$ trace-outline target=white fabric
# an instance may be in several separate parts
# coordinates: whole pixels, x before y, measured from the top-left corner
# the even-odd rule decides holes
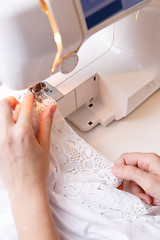
[[[113,164],[89,145],[74,132],[69,126],[57,110],[53,123],[51,141],[51,154],[50,158],[51,162],[49,181],[49,192],[50,204],[53,216],[62,239],[66,240],[109,239],[124,239],[135,239],[137,240],[144,239],[148,240],[153,239],[160,239],[160,208],[147,205],[134,195],[115,189],[120,185],[121,181],[112,175],[111,168]],[[13,219],[10,212],[9,203],[5,191],[1,186],[0,197],[0,239],[17,239],[16,232]],[[42,111],[46,106],[54,102],[49,98],[42,103],[35,102],[34,107],[34,124],[35,132]]]

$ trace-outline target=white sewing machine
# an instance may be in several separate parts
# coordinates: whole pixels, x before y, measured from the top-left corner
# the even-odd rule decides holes
[[[1,2],[0,15],[0,79],[10,87],[14,89],[20,89],[30,87],[41,81],[47,80],[31,89],[44,94],[51,94],[57,100],[59,108],[63,116],[68,119],[82,131],[87,131],[91,129],[99,123],[103,126],[92,130],[87,135],[76,129],[82,137],[90,142],[89,137],[91,140],[91,144],[96,147],[97,136],[105,141],[109,148],[114,147],[113,141],[111,146],[109,144],[109,138],[113,140],[110,134],[107,141],[104,132],[109,131],[110,127],[114,130],[115,122],[107,128],[104,127],[114,120],[118,120],[126,116],[132,111],[160,87],[160,48],[159,44],[160,40],[160,0],[96,0],[31,0],[25,1],[15,0],[9,2],[4,0]],[[48,16],[41,11],[41,7]],[[96,143],[94,134],[96,130]],[[105,150],[100,152],[105,154]],[[124,133],[125,129],[121,130]],[[53,75],[50,76],[51,71]]]

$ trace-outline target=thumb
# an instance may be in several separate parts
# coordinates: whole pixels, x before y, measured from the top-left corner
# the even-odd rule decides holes
[[[125,180],[133,181],[137,183],[142,189],[149,193],[151,192],[151,186],[153,186],[153,181],[155,180],[153,176],[153,175],[138,168],[134,166],[128,166],[124,165],[120,166],[114,165],[116,166],[112,167],[112,173],[116,176]]]
[[[52,125],[53,117],[56,111],[57,107],[56,105],[52,105],[52,106],[47,107],[43,113],[40,120],[37,136],[39,142],[41,146],[45,147],[49,147],[50,143],[50,137]]]

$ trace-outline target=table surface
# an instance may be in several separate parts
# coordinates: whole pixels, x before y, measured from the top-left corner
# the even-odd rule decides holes
[[[78,129],[70,123],[73,129],[85,140],[97,150],[102,153],[102,154],[113,162],[115,162],[122,153],[129,152],[154,152],[160,155],[160,90],[156,92],[126,117],[120,120],[112,122],[111,124],[106,127],[99,124],[93,129],[89,132],[83,132]]]

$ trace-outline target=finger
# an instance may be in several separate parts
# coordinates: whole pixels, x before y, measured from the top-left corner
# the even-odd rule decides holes
[[[1,126],[5,126],[2,124],[8,125],[8,123],[12,123],[10,122],[14,123],[12,116],[12,110],[14,110],[19,103],[15,98],[11,96],[12,97],[8,97],[0,101],[0,112],[2,113],[1,116],[0,120],[1,124]]]
[[[158,200],[154,198],[153,197],[153,201],[152,205],[156,206],[160,206],[160,200]]]
[[[153,153],[124,153],[126,154],[122,154],[116,163],[117,166],[126,165],[130,165],[138,167],[143,170],[148,171],[150,167],[151,163],[151,157],[152,159],[152,164],[153,162],[153,161],[157,160],[157,155]]]
[[[136,182],[132,181],[130,181],[129,184],[131,191],[134,195],[137,195],[141,193],[144,193],[144,191]]]
[[[155,189],[158,183],[157,182],[157,176],[153,175],[138,168],[133,166],[117,166],[115,165],[112,169],[112,173],[116,176],[118,177],[126,180],[135,181],[144,191],[148,193],[152,196],[154,195],[154,188],[151,186],[155,186]]]
[[[151,205],[153,201],[153,199],[150,195],[146,194],[142,188],[135,182],[131,181],[130,184],[131,192],[138,197],[147,204]]]
[[[28,93],[30,94],[25,95],[20,107],[18,118],[17,122],[20,123],[26,124],[29,125],[27,124],[32,124],[32,115],[33,107],[34,95],[32,93]]]
[[[145,193],[141,193],[137,194],[137,196],[138,197],[144,202],[149,205],[153,205],[153,199],[152,201],[153,198],[149,195]]]
[[[13,117],[13,118],[16,123],[19,115],[20,107],[20,103],[16,105]]]
[[[38,131],[37,136],[37,138],[40,144],[41,145],[48,148],[50,144],[50,137],[52,124],[54,113],[56,112],[57,106],[55,105],[53,105],[46,108],[41,117]]]

